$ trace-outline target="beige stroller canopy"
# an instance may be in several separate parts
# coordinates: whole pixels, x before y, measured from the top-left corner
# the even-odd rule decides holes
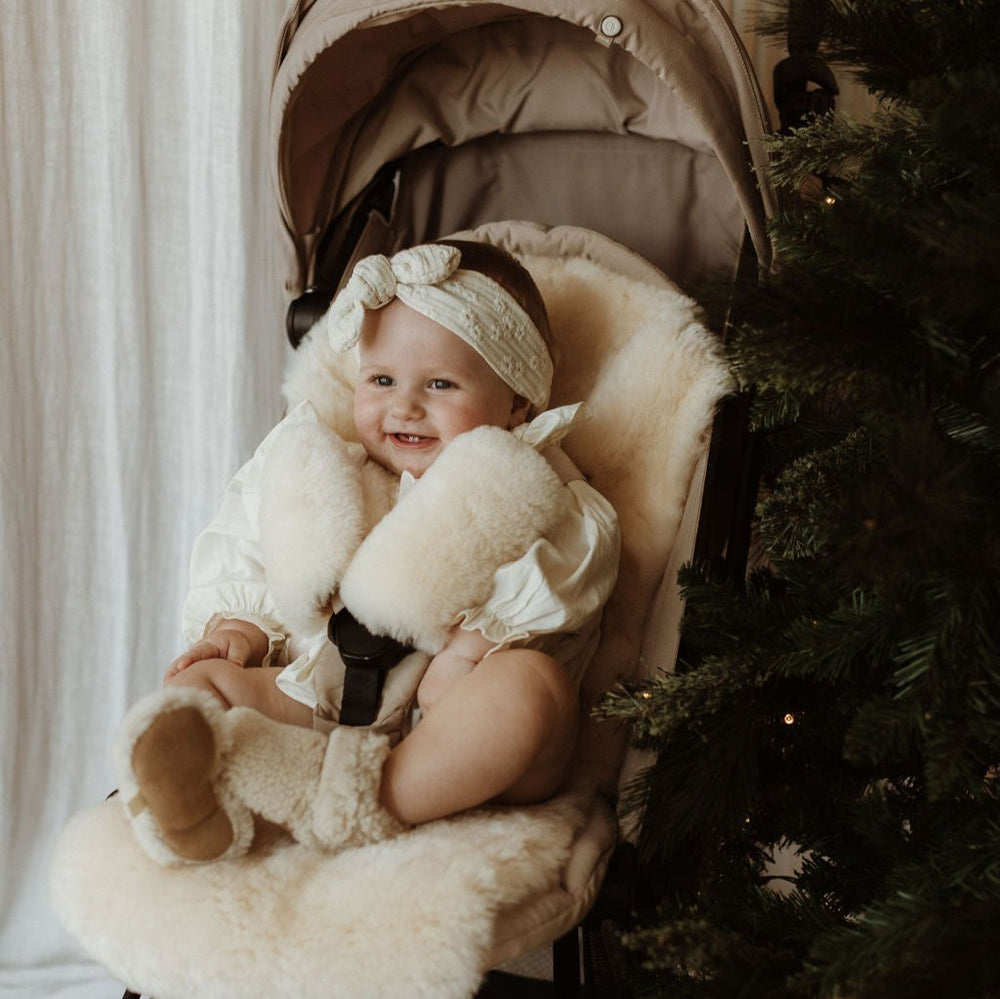
[[[762,263],[769,257],[763,222],[773,209],[773,192],[760,184],[756,169],[764,163],[763,137],[768,129],[763,101],[744,47],[716,0],[520,0],[516,3],[460,0],[300,0],[285,23],[277,60],[270,115],[276,188],[291,250],[288,290],[296,294],[310,285],[318,245],[331,224],[387,164],[434,145],[452,149],[487,139],[502,141],[570,135],[622,139],[674,152],[655,170],[677,173],[677,150],[688,151],[681,172],[707,203],[736,205]],[[591,191],[580,175],[595,158],[591,146],[580,146],[570,174],[548,154],[543,142],[537,154],[554,169],[553,181],[591,203],[607,202],[609,215],[622,214],[616,199],[639,203],[650,230],[674,229],[667,201],[691,204],[696,200],[674,180],[660,216],[647,174],[609,168]],[[614,224],[590,223],[663,266],[670,256],[615,231]],[[440,232],[409,233],[419,239],[493,219],[464,217],[438,225]],[[522,211],[521,216],[552,224],[582,224],[579,218],[542,218]],[[693,218],[689,236],[703,224]]]

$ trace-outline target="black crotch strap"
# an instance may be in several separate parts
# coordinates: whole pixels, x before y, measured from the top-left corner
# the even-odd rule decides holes
[[[378,715],[385,678],[388,671],[414,650],[387,636],[374,635],[350,613],[346,606],[329,619],[328,636],[337,648],[346,668],[339,723],[354,726],[372,725]]]

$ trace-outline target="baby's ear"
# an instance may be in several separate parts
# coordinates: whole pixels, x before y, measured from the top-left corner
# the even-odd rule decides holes
[[[530,402],[522,396],[515,394],[513,400],[510,420],[507,429],[511,430],[525,422],[530,406]]]

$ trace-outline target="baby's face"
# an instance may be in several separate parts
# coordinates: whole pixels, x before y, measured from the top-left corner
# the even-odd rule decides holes
[[[435,321],[429,319],[396,299],[382,309],[367,314],[360,346],[360,368],[354,403],[354,418],[359,437],[369,456],[394,473],[408,471],[419,478],[454,437],[483,424],[511,428],[524,421],[528,407],[472,347]]]

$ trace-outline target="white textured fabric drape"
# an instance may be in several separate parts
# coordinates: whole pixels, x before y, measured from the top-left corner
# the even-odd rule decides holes
[[[0,0],[0,607],[4,616],[0,677],[0,995],[28,999],[109,997],[119,988],[87,962],[57,924],[47,902],[46,863],[54,838],[73,813],[100,800],[113,786],[108,752],[117,724],[134,698],[156,687],[167,664],[180,650],[179,620],[191,543],[214,511],[226,481],[280,414],[279,382],[285,355],[277,212],[267,175],[266,110],[275,43],[286,0]],[[766,89],[781,49],[746,36]],[[745,32],[750,19],[749,0],[734,0],[732,19]]]
[[[128,702],[157,686],[165,667],[180,649],[179,618],[192,540],[214,511],[226,481],[280,414],[280,375],[285,349],[276,203],[268,179],[265,109],[284,0],[1,0],[0,5],[0,511],[0,606],[4,616],[0,706],[0,996],[115,996],[115,987],[86,965],[49,910],[45,870],[52,840],[73,812],[100,800],[112,789],[109,743]]]

